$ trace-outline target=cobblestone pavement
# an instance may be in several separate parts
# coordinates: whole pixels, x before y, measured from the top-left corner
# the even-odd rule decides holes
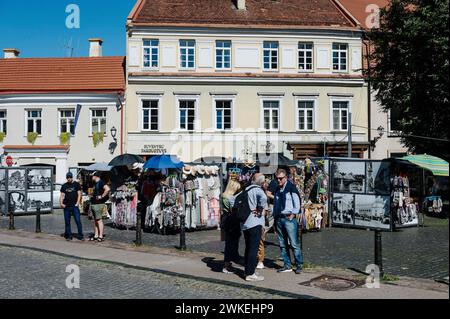
[[[13,299],[17,298],[30,299],[85,299],[89,298],[102,299],[136,298],[141,299],[163,299],[167,298],[176,299],[282,299],[287,297],[282,294],[278,295],[244,288],[240,288],[224,284],[211,283],[201,280],[190,279],[167,275],[151,271],[126,268],[106,263],[83,260],[30,250],[4,247],[0,246],[0,295],[4,299]],[[80,289],[67,289],[66,280],[70,273],[66,273],[67,265],[77,265],[80,270]]]
[[[434,279],[448,279],[449,273],[449,230],[448,219],[425,218],[425,227],[404,229],[391,233],[383,233],[383,263],[385,272],[392,275]],[[312,265],[345,268],[353,268],[364,271],[367,265],[372,264],[374,260],[374,233],[369,231],[335,228],[331,228],[316,232],[304,234],[303,245],[305,262]],[[216,230],[187,232],[187,248],[197,251],[209,253],[223,253],[224,244],[220,240],[220,231]],[[164,236],[156,234],[144,233],[143,238],[144,244],[159,247],[173,247],[179,245],[179,235]],[[63,233],[64,225],[63,217],[59,211],[52,215],[42,217],[42,232],[57,234]],[[109,225],[105,230],[107,240],[132,243],[135,238],[135,231],[114,229]],[[279,248],[274,234],[268,234],[266,252],[267,266],[271,266],[279,257]],[[35,231],[35,217],[21,217],[16,219],[15,224],[16,228],[28,231]],[[85,234],[92,232],[92,222],[83,217],[83,223]],[[8,228],[8,220],[5,216],[0,221],[0,228]],[[244,245],[242,242],[241,247],[242,254]],[[72,226],[75,231],[75,225]]]

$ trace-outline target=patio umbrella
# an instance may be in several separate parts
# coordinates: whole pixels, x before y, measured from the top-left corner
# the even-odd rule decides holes
[[[176,156],[170,155],[159,155],[161,156],[156,156],[147,161],[144,165],[144,169],[171,169],[182,168],[184,167],[184,163],[179,160]]]
[[[112,160],[109,164],[109,166],[130,166],[136,163],[145,163],[144,159],[139,156],[131,154],[124,154],[119,156],[118,156]]]
[[[449,163],[446,161],[437,157],[432,156],[425,154],[421,155],[411,155],[401,158],[404,160],[426,169],[432,172],[436,176],[442,176],[449,177]]]
[[[85,168],[83,168],[87,171],[102,171],[104,172],[111,171],[112,167],[113,166],[109,166],[107,163],[103,163],[104,162],[100,163],[96,163],[89,166]]]

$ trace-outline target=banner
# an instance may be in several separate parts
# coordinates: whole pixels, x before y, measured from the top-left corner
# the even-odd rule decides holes
[[[78,104],[77,103],[77,107],[75,117],[74,129],[74,133],[76,133],[76,129],[79,119],[82,107],[82,105]]]

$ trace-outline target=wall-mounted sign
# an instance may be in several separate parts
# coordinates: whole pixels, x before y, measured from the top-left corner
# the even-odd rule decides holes
[[[151,144],[153,145],[144,145],[142,149],[141,148],[141,153],[146,154],[159,155],[168,154],[167,149],[165,145],[155,145]]]

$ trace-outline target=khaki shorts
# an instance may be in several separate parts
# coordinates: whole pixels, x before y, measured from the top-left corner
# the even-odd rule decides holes
[[[94,204],[96,205],[91,205],[91,209],[93,214],[94,219],[97,220],[102,220],[104,211],[106,207],[106,205],[104,204]]]

